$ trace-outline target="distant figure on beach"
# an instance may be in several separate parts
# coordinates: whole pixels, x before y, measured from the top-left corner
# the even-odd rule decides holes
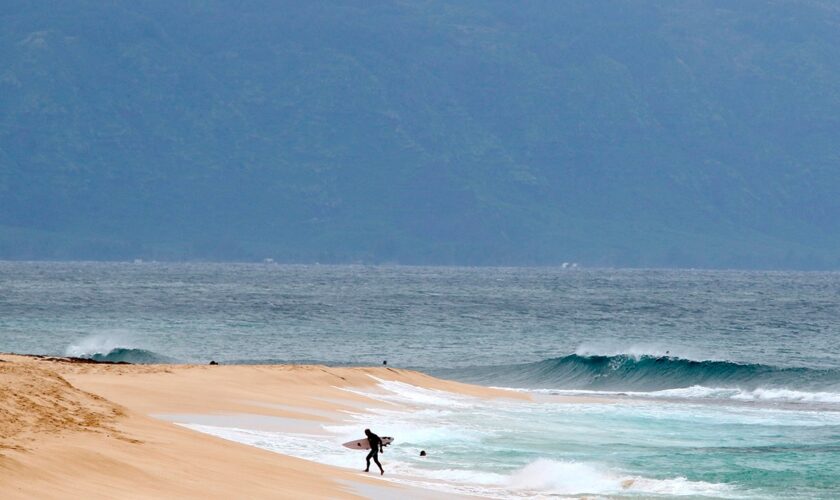
[[[383,365],[387,365],[387,360],[383,360]]]
[[[371,432],[370,429],[365,429],[365,433],[368,439],[370,446],[370,451],[366,458],[366,462],[367,466],[364,472],[369,472],[370,462],[372,458],[381,471],[381,475],[384,475],[384,470],[378,459],[378,455],[380,452],[384,452],[381,438],[377,435]]]
[[[421,450],[420,453],[420,457],[424,457],[428,455],[427,454],[425,450]]]

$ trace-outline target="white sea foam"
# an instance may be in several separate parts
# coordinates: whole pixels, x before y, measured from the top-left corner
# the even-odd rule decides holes
[[[549,492],[555,494],[596,493],[601,493],[620,490],[621,486],[620,477],[614,477],[591,465],[582,463],[542,459],[538,459],[511,475],[507,481],[510,487],[516,490],[529,490]]]
[[[401,382],[384,380],[371,376],[385,392],[377,393],[350,388],[344,388],[345,391],[363,395],[384,401],[394,403],[417,405],[429,407],[461,408],[470,406],[476,402],[476,398],[469,397],[438,390],[424,388]]]
[[[739,391],[739,393],[733,396],[733,399],[739,399],[763,401],[782,401],[797,402],[820,403],[840,403],[840,394],[829,392],[808,392],[785,389],[762,388],[758,388],[751,391]]]
[[[515,496],[599,494],[648,494],[726,496],[734,491],[727,485],[688,480],[684,478],[655,479],[618,473],[596,464],[538,459],[510,475],[478,470],[450,468],[435,469],[419,468],[403,461],[388,460],[389,479],[452,493],[471,493],[500,498]],[[180,424],[185,427],[222,438],[288,455],[347,468],[357,468],[364,463],[361,454],[342,452],[338,440],[318,435],[305,435],[193,424]]]
[[[725,496],[733,490],[729,485],[696,481],[690,481],[682,477],[666,479],[655,479],[621,474],[593,464],[568,461],[560,461],[545,459],[538,459],[512,475],[507,479],[507,483],[513,490],[525,490],[558,495],[587,494],[617,494],[621,493],[716,496]]]
[[[472,493],[501,498],[512,496],[600,494],[652,494],[725,496],[733,491],[728,485],[686,480],[685,478],[655,479],[622,474],[594,464],[538,459],[510,475],[476,470],[451,468],[435,469],[419,468],[405,462],[391,460],[387,462],[390,479],[453,493]],[[338,439],[317,435],[309,435],[192,424],[179,424],[191,429],[233,441],[288,455],[346,468],[357,468],[364,463],[360,454],[343,452]]]
[[[646,392],[634,391],[563,390],[553,389],[510,389],[525,392],[562,395],[627,396],[650,398],[699,399],[729,399],[739,401],[774,402],[789,403],[807,403],[840,404],[840,393],[830,392],[811,392],[780,388],[758,388],[750,390],[735,388],[708,387],[696,385],[689,387]]]
[[[659,480],[635,476],[627,478],[622,481],[623,490],[634,493],[655,494],[678,496],[736,497],[742,496],[737,493],[732,486],[720,483],[712,483],[700,481],[691,481],[683,477]]]
[[[350,391],[393,404],[385,407],[370,408],[363,413],[345,415],[345,422],[321,426],[325,433],[307,434],[190,424],[182,424],[192,429],[280,453],[356,470],[364,463],[362,454],[351,452],[341,447],[342,442],[357,439],[363,426],[370,426],[383,435],[397,436],[396,445],[386,450],[385,463],[388,472],[385,479],[448,493],[468,494],[496,498],[578,495],[685,495],[727,497],[739,493],[728,485],[689,480],[683,477],[655,478],[629,474],[600,463],[539,458],[510,473],[507,452],[503,445],[509,433],[518,432],[510,424],[531,428],[533,423],[527,416],[534,410],[534,418],[555,413],[550,407],[539,403],[490,401],[394,382],[380,381],[379,390],[363,391],[355,389]],[[432,451],[427,458],[418,460],[419,446]],[[574,405],[561,405],[567,410]],[[638,404],[631,411],[639,412]]]
[[[840,394],[831,392],[811,392],[780,388],[758,388],[750,390],[735,388],[718,388],[699,386],[685,388],[664,390],[647,393],[633,393],[657,397],[730,399],[742,401],[755,401],[805,403],[840,403]]]

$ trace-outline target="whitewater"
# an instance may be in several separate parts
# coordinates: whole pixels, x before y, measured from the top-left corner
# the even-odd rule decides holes
[[[361,428],[371,427],[398,440],[383,458],[401,479],[441,491],[499,498],[590,495],[652,497],[767,498],[837,498],[840,491],[840,276],[836,273],[330,266],[292,266],[247,264],[0,263],[0,351],[79,356],[105,361],[143,363],[320,363],[336,365],[382,365],[417,369],[440,377],[527,393],[531,402],[488,401],[382,381],[367,396],[386,405],[359,409],[336,423],[289,434],[199,418],[179,422],[200,431],[271,450],[346,467],[357,467],[358,457],[335,445],[358,437]]]

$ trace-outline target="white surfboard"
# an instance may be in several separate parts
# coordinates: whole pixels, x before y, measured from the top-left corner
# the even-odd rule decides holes
[[[369,450],[370,448],[369,442],[367,438],[362,439],[348,442],[343,444],[342,446],[352,449],[363,450]],[[393,437],[381,436],[383,447],[388,445],[393,442],[394,438]]]

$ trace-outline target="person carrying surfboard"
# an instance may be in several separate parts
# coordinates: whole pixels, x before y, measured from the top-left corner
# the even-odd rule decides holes
[[[384,452],[382,440],[379,436],[371,432],[370,429],[365,429],[365,434],[368,439],[370,447],[370,451],[366,458],[366,462],[367,466],[364,472],[369,472],[370,462],[372,458],[381,471],[381,475],[384,475],[384,470],[378,459],[378,455],[380,452]]]

